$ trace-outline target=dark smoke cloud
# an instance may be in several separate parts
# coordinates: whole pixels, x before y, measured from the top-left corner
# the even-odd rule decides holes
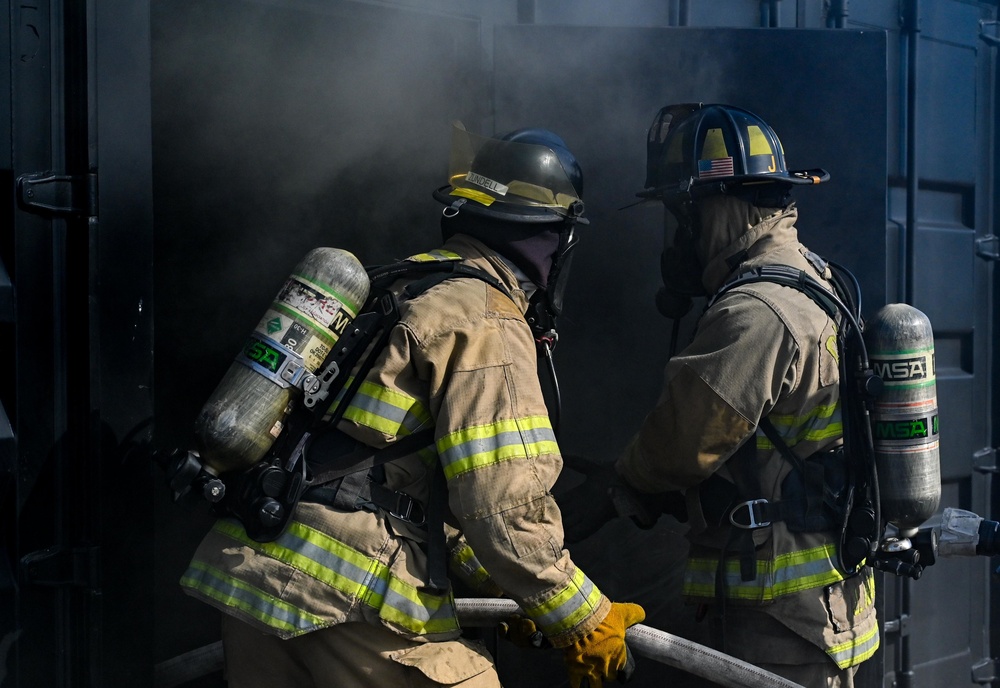
[[[182,343],[199,339],[198,362],[209,370],[193,388],[162,376],[159,389],[167,400],[190,395],[175,417],[184,428],[195,399],[205,397],[245,336],[296,261],[315,245],[332,245],[354,251],[365,264],[401,258],[438,241],[437,206],[429,192],[445,182],[451,120],[482,120],[488,84],[478,22],[353,3],[314,5],[221,1],[165,0],[153,4],[154,203],[157,250],[157,329],[163,366],[174,367],[173,356],[192,363]]]
[[[661,209],[655,204],[629,208],[645,178],[645,133],[659,107],[677,101],[729,102],[757,111],[780,132],[792,164],[834,166],[839,159],[846,185],[855,190],[851,233],[826,233],[827,246],[850,237],[884,235],[884,160],[862,168],[845,156],[842,131],[884,150],[884,138],[863,130],[865,113],[884,99],[886,85],[856,61],[868,44],[840,50],[851,37],[770,32],[765,45],[745,32],[651,28],[552,27],[563,16],[580,23],[664,25],[669,4],[651,0],[538,3],[538,26],[516,26],[516,4],[447,0],[401,4],[157,0],[153,2],[154,195],[156,246],[156,395],[158,433],[178,443],[186,443],[194,417],[295,262],[315,245],[352,249],[366,263],[384,262],[436,245],[440,209],[429,193],[445,181],[451,120],[459,119],[483,135],[531,125],[551,128],[563,137],[584,166],[588,227],[576,256],[557,356],[564,403],[563,449],[610,461],[633,432],[658,393],[670,326],[654,309],[661,244]],[[606,538],[578,550],[589,571],[611,595],[647,595],[649,611],[680,605],[651,593],[658,583],[609,564],[615,553],[658,552],[646,565],[670,576],[669,559],[679,557],[679,534],[660,527],[640,543],[635,530],[612,528]],[[189,621],[205,610],[186,604],[174,585],[193,544],[186,530],[178,539],[162,580],[161,625],[163,659],[214,639],[215,619],[173,628],[179,608]],[[843,212],[822,190],[806,223]],[[187,526],[165,518],[159,540]],[[548,676],[552,686],[563,680],[562,668],[554,663]],[[524,660],[536,669],[541,662],[534,654]]]

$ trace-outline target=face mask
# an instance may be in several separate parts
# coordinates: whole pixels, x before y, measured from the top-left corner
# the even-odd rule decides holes
[[[560,232],[558,248],[553,256],[545,289],[536,291],[529,303],[528,320],[531,325],[537,339],[544,336],[554,336],[556,318],[562,313],[565,291],[568,282],[574,247],[578,242],[574,227],[571,223],[567,228]]]
[[[706,295],[702,280],[703,267],[697,255],[697,245],[699,234],[698,225],[692,213],[689,204],[666,207],[664,225],[664,249],[661,255],[661,277],[664,285],[656,296],[657,308],[664,316],[673,319],[683,317],[691,308],[692,298]]]

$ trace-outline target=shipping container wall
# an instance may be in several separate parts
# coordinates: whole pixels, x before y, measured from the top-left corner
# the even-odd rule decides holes
[[[555,358],[563,395],[563,450],[607,461],[622,447],[657,394],[672,332],[652,303],[659,281],[660,209],[634,203],[644,178],[646,129],[659,106],[678,101],[723,101],[755,110],[781,135],[791,167],[829,168],[831,183],[797,192],[804,243],[853,269],[864,286],[866,315],[885,302],[906,301],[927,313],[934,327],[941,426],[942,503],[992,517],[997,480],[996,371],[997,237],[997,2],[969,0],[616,0],[330,0],[176,0],[36,3],[11,3],[0,24],[1,88],[12,97],[0,110],[0,177],[11,190],[0,203],[0,334],[9,345],[0,377],[0,501],[4,558],[0,563],[0,686],[225,686],[218,655],[218,615],[181,594],[177,581],[212,517],[204,503],[175,503],[140,442],[188,447],[194,417],[299,257],[317,244],[347,248],[372,265],[437,246],[439,207],[429,192],[445,182],[451,121],[487,135],[522,126],[546,126],[562,134],[583,164],[590,226],[583,233]],[[859,686],[984,685],[995,681],[999,606],[988,557],[940,560],[915,581],[885,575],[880,582],[883,649],[859,676]],[[703,642],[707,634],[677,598],[684,525],[664,517],[652,532],[617,522],[573,553],[611,595],[642,601],[653,624]],[[511,649],[486,633],[508,687],[566,685],[558,655]],[[683,672],[655,666],[643,661],[635,685],[701,685]],[[580,478],[568,471],[557,490]]]

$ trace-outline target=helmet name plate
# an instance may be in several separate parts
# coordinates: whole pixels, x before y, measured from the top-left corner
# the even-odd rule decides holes
[[[466,181],[486,189],[500,196],[505,196],[509,190],[508,186],[477,173],[470,171],[465,176]]]

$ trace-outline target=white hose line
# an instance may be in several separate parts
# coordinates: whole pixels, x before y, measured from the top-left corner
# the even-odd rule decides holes
[[[636,654],[710,680],[728,688],[804,688],[802,686],[758,667],[694,642],[648,626],[637,624],[626,630],[626,639],[631,650]],[[157,664],[154,668],[154,688],[176,688],[196,678],[223,670],[223,652],[221,640]],[[456,602],[456,613],[462,627],[495,627],[512,615],[522,613],[516,602],[506,599],[484,598],[458,598]]]
[[[804,688],[800,685],[756,666],[681,637],[638,623],[626,630],[626,639],[631,650],[636,654],[713,681],[728,688]],[[517,603],[511,600],[488,598],[456,598],[456,611],[461,627],[494,627],[512,615],[522,613]]]

